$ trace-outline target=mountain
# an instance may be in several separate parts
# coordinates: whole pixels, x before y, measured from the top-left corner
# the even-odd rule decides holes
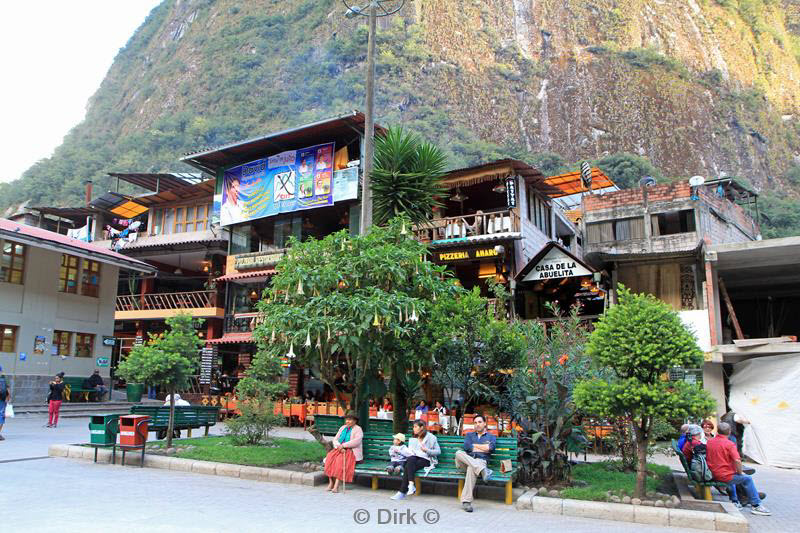
[[[766,236],[800,233],[800,5],[794,0],[409,0],[399,14],[379,20],[377,116],[382,124],[404,124],[447,150],[452,168],[509,155],[526,159],[550,173],[568,169],[581,160],[593,160],[626,186],[646,173],[668,181],[695,175],[733,175],[760,192]],[[36,163],[17,181],[0,186],[0,205],[80,203],[85,179],[94,179],[97,191],[108,187],[108,171],[187,171],[176,159],[184,152],[260,134],[362,107],[367,33],[362,16],[347,20],[340,0],[166,0],[155,8],[118,54],[104,81],[88,103],[85,120],[72,129],[51,157]]]

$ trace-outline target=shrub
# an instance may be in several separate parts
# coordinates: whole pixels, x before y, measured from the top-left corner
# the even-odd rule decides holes
[[[239,404],[241,415],[227,422],[227,429],[233,443],[238,446],[265,444],[269,442],[269,432],[282,421],[282,415],[274,414],[273,410],[274,406],[273,402],[267,397],[251,398]]]

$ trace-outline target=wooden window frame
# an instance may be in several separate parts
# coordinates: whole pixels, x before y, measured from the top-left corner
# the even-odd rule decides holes
[[[18,327],[13,325],[0,324],[0,352],[7,353],[16,353],[16,347]],[[6,337],[6,329],[10,329],[11,333],[10,337]],[[6,350],[7,345],[10,341],[11,347],[10,345],[11,350]]]
[[[212,207],[211,203],[200,203],[198,204],[184,204],[154,209],[154,220],[151,226],[151,235],[157,235],[179,233],[183,233],[191,231],[201,231],[209,228]],[[197,226],[198,222],[202,225],[202,229],[198,230]],[[190,208],[192,211],[192,218],[188,217]],[[198,210],[200,210],[203,216],[198,218]],[[160,232],[156,232],[156,225],[160,226]],[[169,220],[169,232],[165,231]],[[189,225],[193,229],[187,229]],[[168,212],[172,215],[170,218]]]
[[[10,241],[1,241],[3,246],[0,249],[0,253],[3,258],[8,257],[9,265],[8,269],[3,269],[0,262],[0,282],[20,284],[24,284],[24,275],[27,247],[23,244]],[[14,272],[20,273],[18,281],[14,281]],[[6,253],[5,248],[6,245],[10,245],[10,253]],[[22,250],[21,254],[17,254],[16,251],[18,245]],[[17,259],[21,266],[17,269]]]
[[[80,273],[80,258],[67,254],[62,254],[62,260],[59,273],[59,292],[74,294],[78,294],[78,285]],[[74,280],[74,285],[70,291],[69,283],[70,278],[69,274],[73,269],[75,273]],[[74,259],[75,263],[74,267],[69,265],[70,259]]]
[[[93,352],[95,336],[94,334],[82,333],[75,333],[75,357],[88,358],[93,357]],[[86,349],[85,355],[81,353],[82,349]]]
[[[81,295],[92,297],[99,298],[101,279],[102,265],[100,262],[88,259],[82,259],[81,264],[81,269],[80,273],[81,279]],[[96,283],[87,282],[87,273],[96,275]]]
[[[72,339],[73,333],[71,332],[59,330],[54,330],[53,335],[53,344],[58,347],[55,355],[71,356],[70,352],[72,347]],[[62,342],[63,335],[66,335],[66,343]],[[65,348],[61,348],[65,346]]]

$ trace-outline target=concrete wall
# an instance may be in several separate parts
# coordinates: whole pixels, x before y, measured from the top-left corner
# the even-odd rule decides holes
[[[49,378],[62,370],[68,376],[80,376],[87,377],[96,369],[100,370],[102,377],[109,378],[109,367],[98,367],[95,360],[99,357],[111,357],[112,348],[102,345],[102,336],[114,336],[114,312],[119,267],[106,264],[101,265],[100,293],[98,298],[58,292],[58,287],[61,253],[27,246],[23,285],[0,282],[0,324],[17,326],[16,352],[0,352],[0,363],[6,376],[10,379],[14,401],[18,403],[44,402]],[[54,330],[95,334],[92,357],[58,356],[51,355],[51,350]],[[35,336],[45,336],[45,354],[33,354]],[[71,351],[74,355],[75,336],[73,334]]]

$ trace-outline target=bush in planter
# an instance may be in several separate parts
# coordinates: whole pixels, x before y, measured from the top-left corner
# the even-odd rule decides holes
[[[239,404],[240,416],[230,419],[227,423],[228,432],[234,445],[241,446],[267,444],[269,440],[269,432],[283,421],[282,415],[273,413],[274,403],[268,398],[250,398]]]

